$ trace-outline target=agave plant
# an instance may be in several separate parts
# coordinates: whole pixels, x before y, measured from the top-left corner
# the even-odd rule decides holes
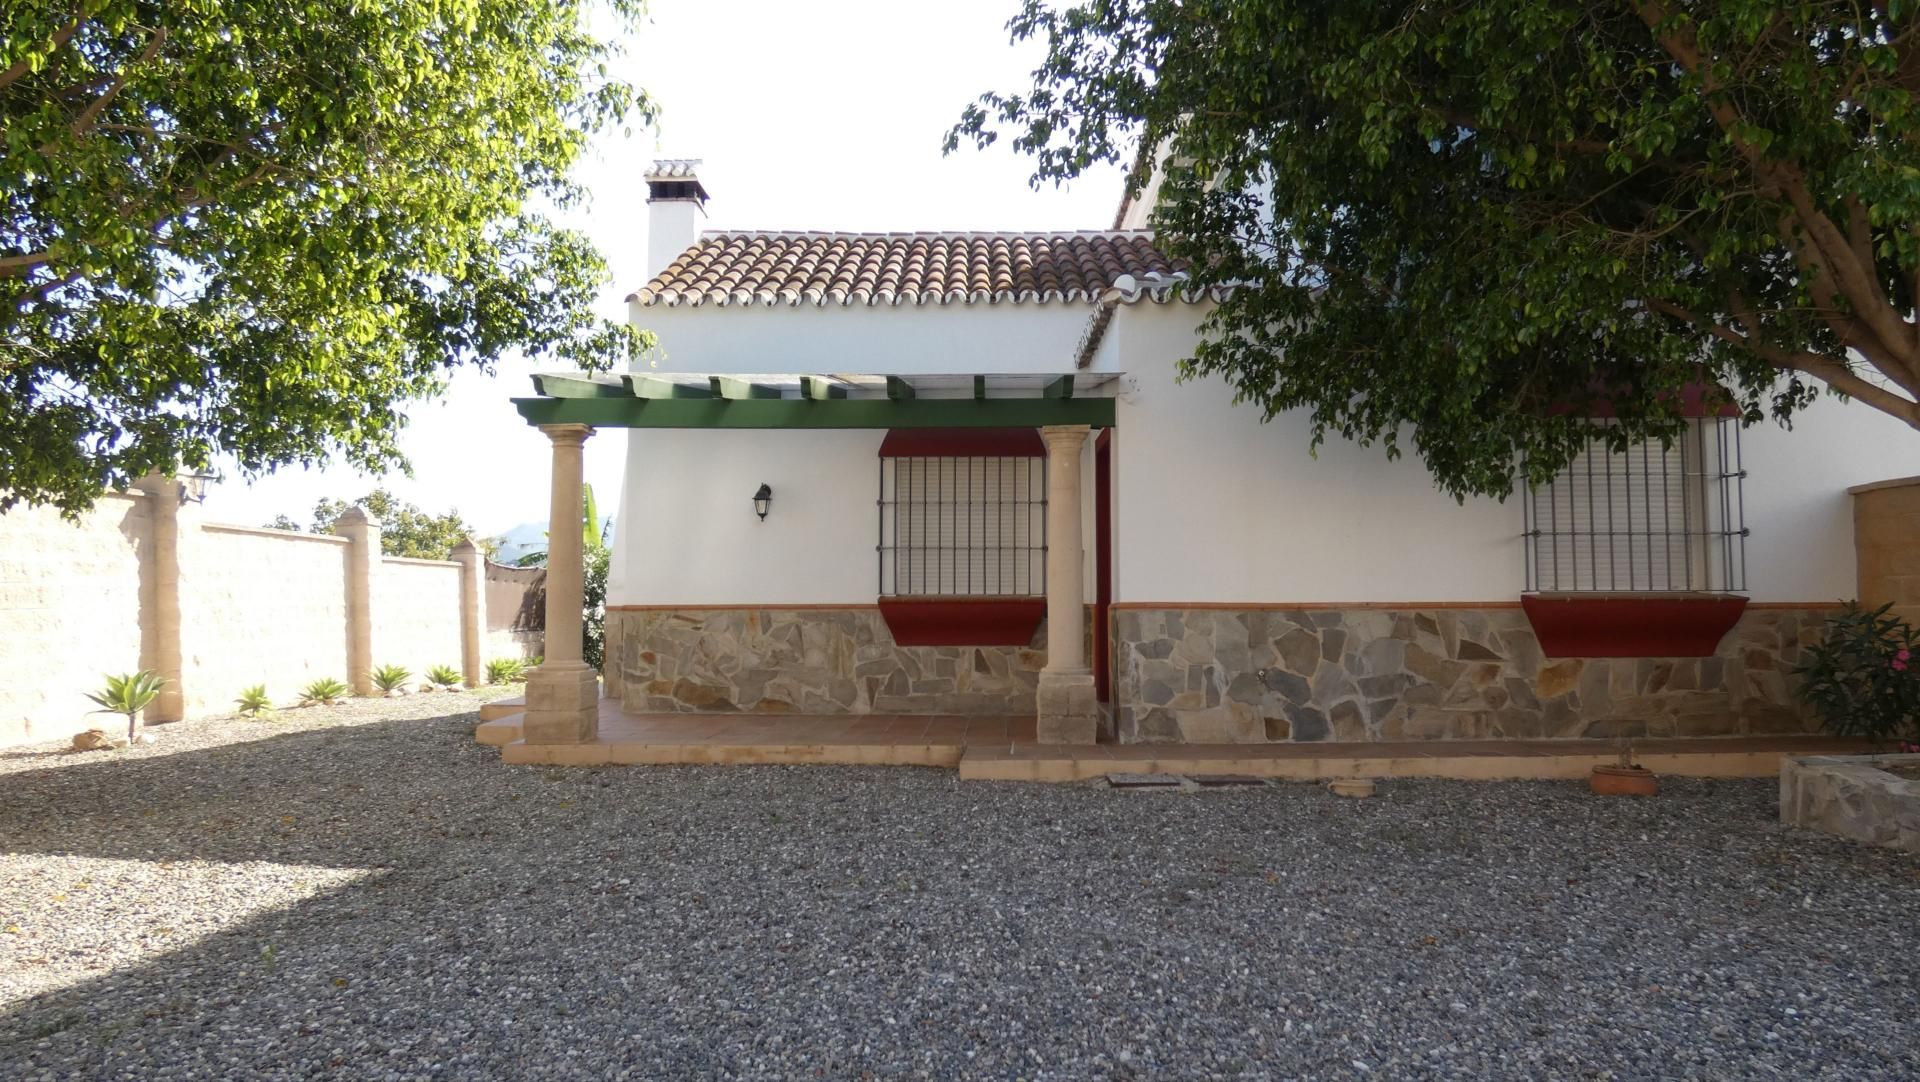
[[[323,704],[333,705],[346,696],[350,690],[349,686],[338,680],[331,678],[323,678],[314,681],[300,691],[301,705]]]
[[[461,673],[453,667],[446,665],[437,665],[430,668],[426,674],[430,686],[446,689],[450,689],[458,685],[462,681]]]
[[[486,667],[487,683],[492,684],[499,684],[515,682],[524,678],[525,662],[516,658],[504,657],[490,660]]]
[[[411,671],[398,665],[386,665],[373,670],[370,676],[373,683],[386,695],[391,695],[398,690],[403,690],[406,682],[413,675]]]
[[[258,684],[244,689],[235,701],[239,713],[245,716],[257,718],[262,714],[271,711],[271,701],[263,684]]]
[[[154,700],[167,682],[148,669],[136,673],[105,676],[106,686],[101,693],[89,693],[88,697],[102,707],[101,712],[124,714],[127,718],[129,743],[137,737],[137,715]]]

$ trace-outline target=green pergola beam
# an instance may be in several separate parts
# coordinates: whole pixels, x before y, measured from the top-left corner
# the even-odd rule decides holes
[[[732,377],[715,376],[710,378],[709,382],[713,397],[731,400],[770,399],[779,399],[782,395],[777,388]]]
[[[547,397],[568,399],[625,398],[630,396],[626,387],[620,384],[600,382],[589,378],[548,374],[536,374],[531,376],[537,393]]]
[[[847,398],[847,389],[843,386],[820,377],[802,376],[800,380],[802,392],[802,398],[814,401],[821,401]]]
[[[911,400],[915,398],[915,391],[912,385],[903,378],[895,376],[886,376],[887,396],[892,400]]]
[[[589,398],[514,398],[515,409],[532,425],[579,424],[608,428],[831,429],[950,428],[1008,428],[1074,424],[1108,429],[1116,423],[1113,398],[1047,399],[930,399],[926,400],[838,399],[817,402],[804,399],[662,399],[593,397]]]
[[[1072,399],[1074,392],[1074,375],[1068,374],[1059,377],[1049,382],[1043,389],[1043,397],[1050,399]]]
[[[658,377],[629,375],[622,378],[632,396],[644,399],[706,399],[712,397],[712,392],[709,388],[675,382]]]

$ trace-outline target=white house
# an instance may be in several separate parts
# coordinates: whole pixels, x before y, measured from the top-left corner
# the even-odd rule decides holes
[[[1175,378],[1211,300],[1182,292],[1181,275],[1142,228],[1148,206],[1123,204],[1112,231],[1050,233],[747,233],[708,228],[697,162],[666,161],[650,171],[649,282],[630,297],[632,321],[658,334],[658,357],[619,380],[545,377],[519,410],[556,437],[555,515],[578,508],[578,442],[592,425],[633,429],[608,595],[606,691],[632,713],[1034,715],[1042,742],[1240,742],[1725,735],[1803,730],[1786,673],[1828,609],[1858,593],[1850,486],[1920,471],[1920,438],[1872,409],[1825,398],[1786,430],[1703,415],[1681,447],[1590,454],[1550,486],[1508,500],[1459,503],[1436,491],[1420,465],[1336,441],[1310,455],[1305,419],[1285,414],[1266,424],[1218,381]],[[590,738],[592,673],[561,660],[558,675],[534,682],[524,732],[530,744]]]

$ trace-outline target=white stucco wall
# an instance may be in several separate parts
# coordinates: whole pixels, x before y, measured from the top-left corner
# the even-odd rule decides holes
[[[101,687],[103,674],[132,672],[156,664],[149,653],[158,641],[152,598],[156,565],[148,497],[108,494],[73,523],[49,509],[20,507],[0,516],[0,672],[0,745],[59,739],[90,727],[115,727],[85,696]],[[292,704],[300,686],[319,677],[347,677],[345,540],[204,522],[197,504],[179,508],[180,685],[187,717],[229,714],[241,688],[264,683],[275,704]],[[461,625],[457,564],[388,558],[381,561],[374,579],[374,662],[402,664],[420,674],[431,664],[459,665]],[[522,653],[511,642],[494,653]]]
[[[374,612],[372,660],[375,667],[397,663],[414,674],[408,686],[418,686],[429,667],[446,664],[458,670],[461,663],[459,565],[450,562],[384,557],[376,567],[372,586]]]
[[[871,605],[878,594],[878,449],[886,434],[883,430],[806,431],[633,430],[608,594],[611,605]],[[1087,599],[1093,599],[1093,440],[1083,451],[1082,522]],[[764,523],[753,514],[751,496],[764,481],[775,492],[770,513]]]
[[[1187,353],[1205,306],[1143,304],[1119,307],[1093,362],[1095,370],[1126,372],[1128,390],[1117,406],[1114,493],[1115,601],[1142,603],[1224,603],[1513,601],[1524,587],[1520,504],[1477,499],[1461,504],[1436,490],[1417,457],[1388,460],[1382,450],[1333,439],[1312,454],[1303,413],[1261,424],[1257,407],[1236,404],[1220,379],[1179,383],[1174,364]],[[626,605],[868,604],[875,598],[877,432],[634,431],[609,603]],[[1030,307],[641,309],[641,321],[662,333],[661,371],[935,373],[1057,371],[1070,364],[1091,307]],[[1920,472],[1920,437],[1868,407],[1827,398],[1805,412],[1790,432],[1768,422],[1743,433],[1749,595],[1758,601],[1821,602],[1851,596],[1856,588],[1848,485]],[[1092,440],[1083,465],[1086,567],[1092,576]],[[750,513],[750,494],[764,481],[775,489],[774,511],[763,524]]]
[[[659,343],[651,371],[737,374],[778,373],[928,374],[1065,372],[1072,370],[1076,345],[1095,307],[1089,303],[851,306],[629,307],[633,325],[655,331]]]
[[[340,538],[200,523],[197,508],[190,504],[181,511],[180,564],[183,689],[189,714],[228,714],[241,689],[263,683],[276,705],[293,704],[299,688],[318,678],[347,678],[345,567],[347,542]]]
[[[609,590],[609,604],[872,604],[876,594],[878,450],[883,431],[746,431],[637,429],[632,432]],[[763,523],[753,512],[751,497],[762,482],[771,485],[774,495],[769,516]]]
[[[114,722],[85,696],[103,687],[103,674],[136,671],[142,667],[140,552],[151,543],[145,496],[106,496],[72,523],[50,508],[17,508],[0,516],[0,671],[0,745],[62,738],[96,725],[111,729]]]
[[[1312,457],[1305,414],[1286,414],[1263,426],[1256,406],[1234,406],[1230,389],[1218,378],[1178,383],[1173,365],[1187,353],[1201,309],[1184,306],[1122,307],[1108,333],[1117,351],[1115,361],[1138,385],[1118,406],[1116,477],[1116,600],[1135,602],[1395,602],[1516,600],[1524,585],[1520,505],[1473,499],[1462,506],[1436,490],[1415,456],[1389,461],[1383,451],[1332,438]],[[1818,602],[1853,596],[1855,575],[1848,485],[1920,472],[1920,436],[1868,407],[1827,398],[1805,412],[1791,432],[1766,423],[1743,433],[1749,594],[1756,601]]]

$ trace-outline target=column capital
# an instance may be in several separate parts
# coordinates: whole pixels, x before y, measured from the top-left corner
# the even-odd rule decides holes
[[[1091,425],[1050,425],[1041,427],[1039,431],[1043,439],[1047,443],[1050,453],[1057,451],[1071,453],[1079,449],[1091,433]]]
[[[583,424],[538,425],[540,431],[546,434],[555,446],[572,445],[579,446],[596,432],[592,427]]]

